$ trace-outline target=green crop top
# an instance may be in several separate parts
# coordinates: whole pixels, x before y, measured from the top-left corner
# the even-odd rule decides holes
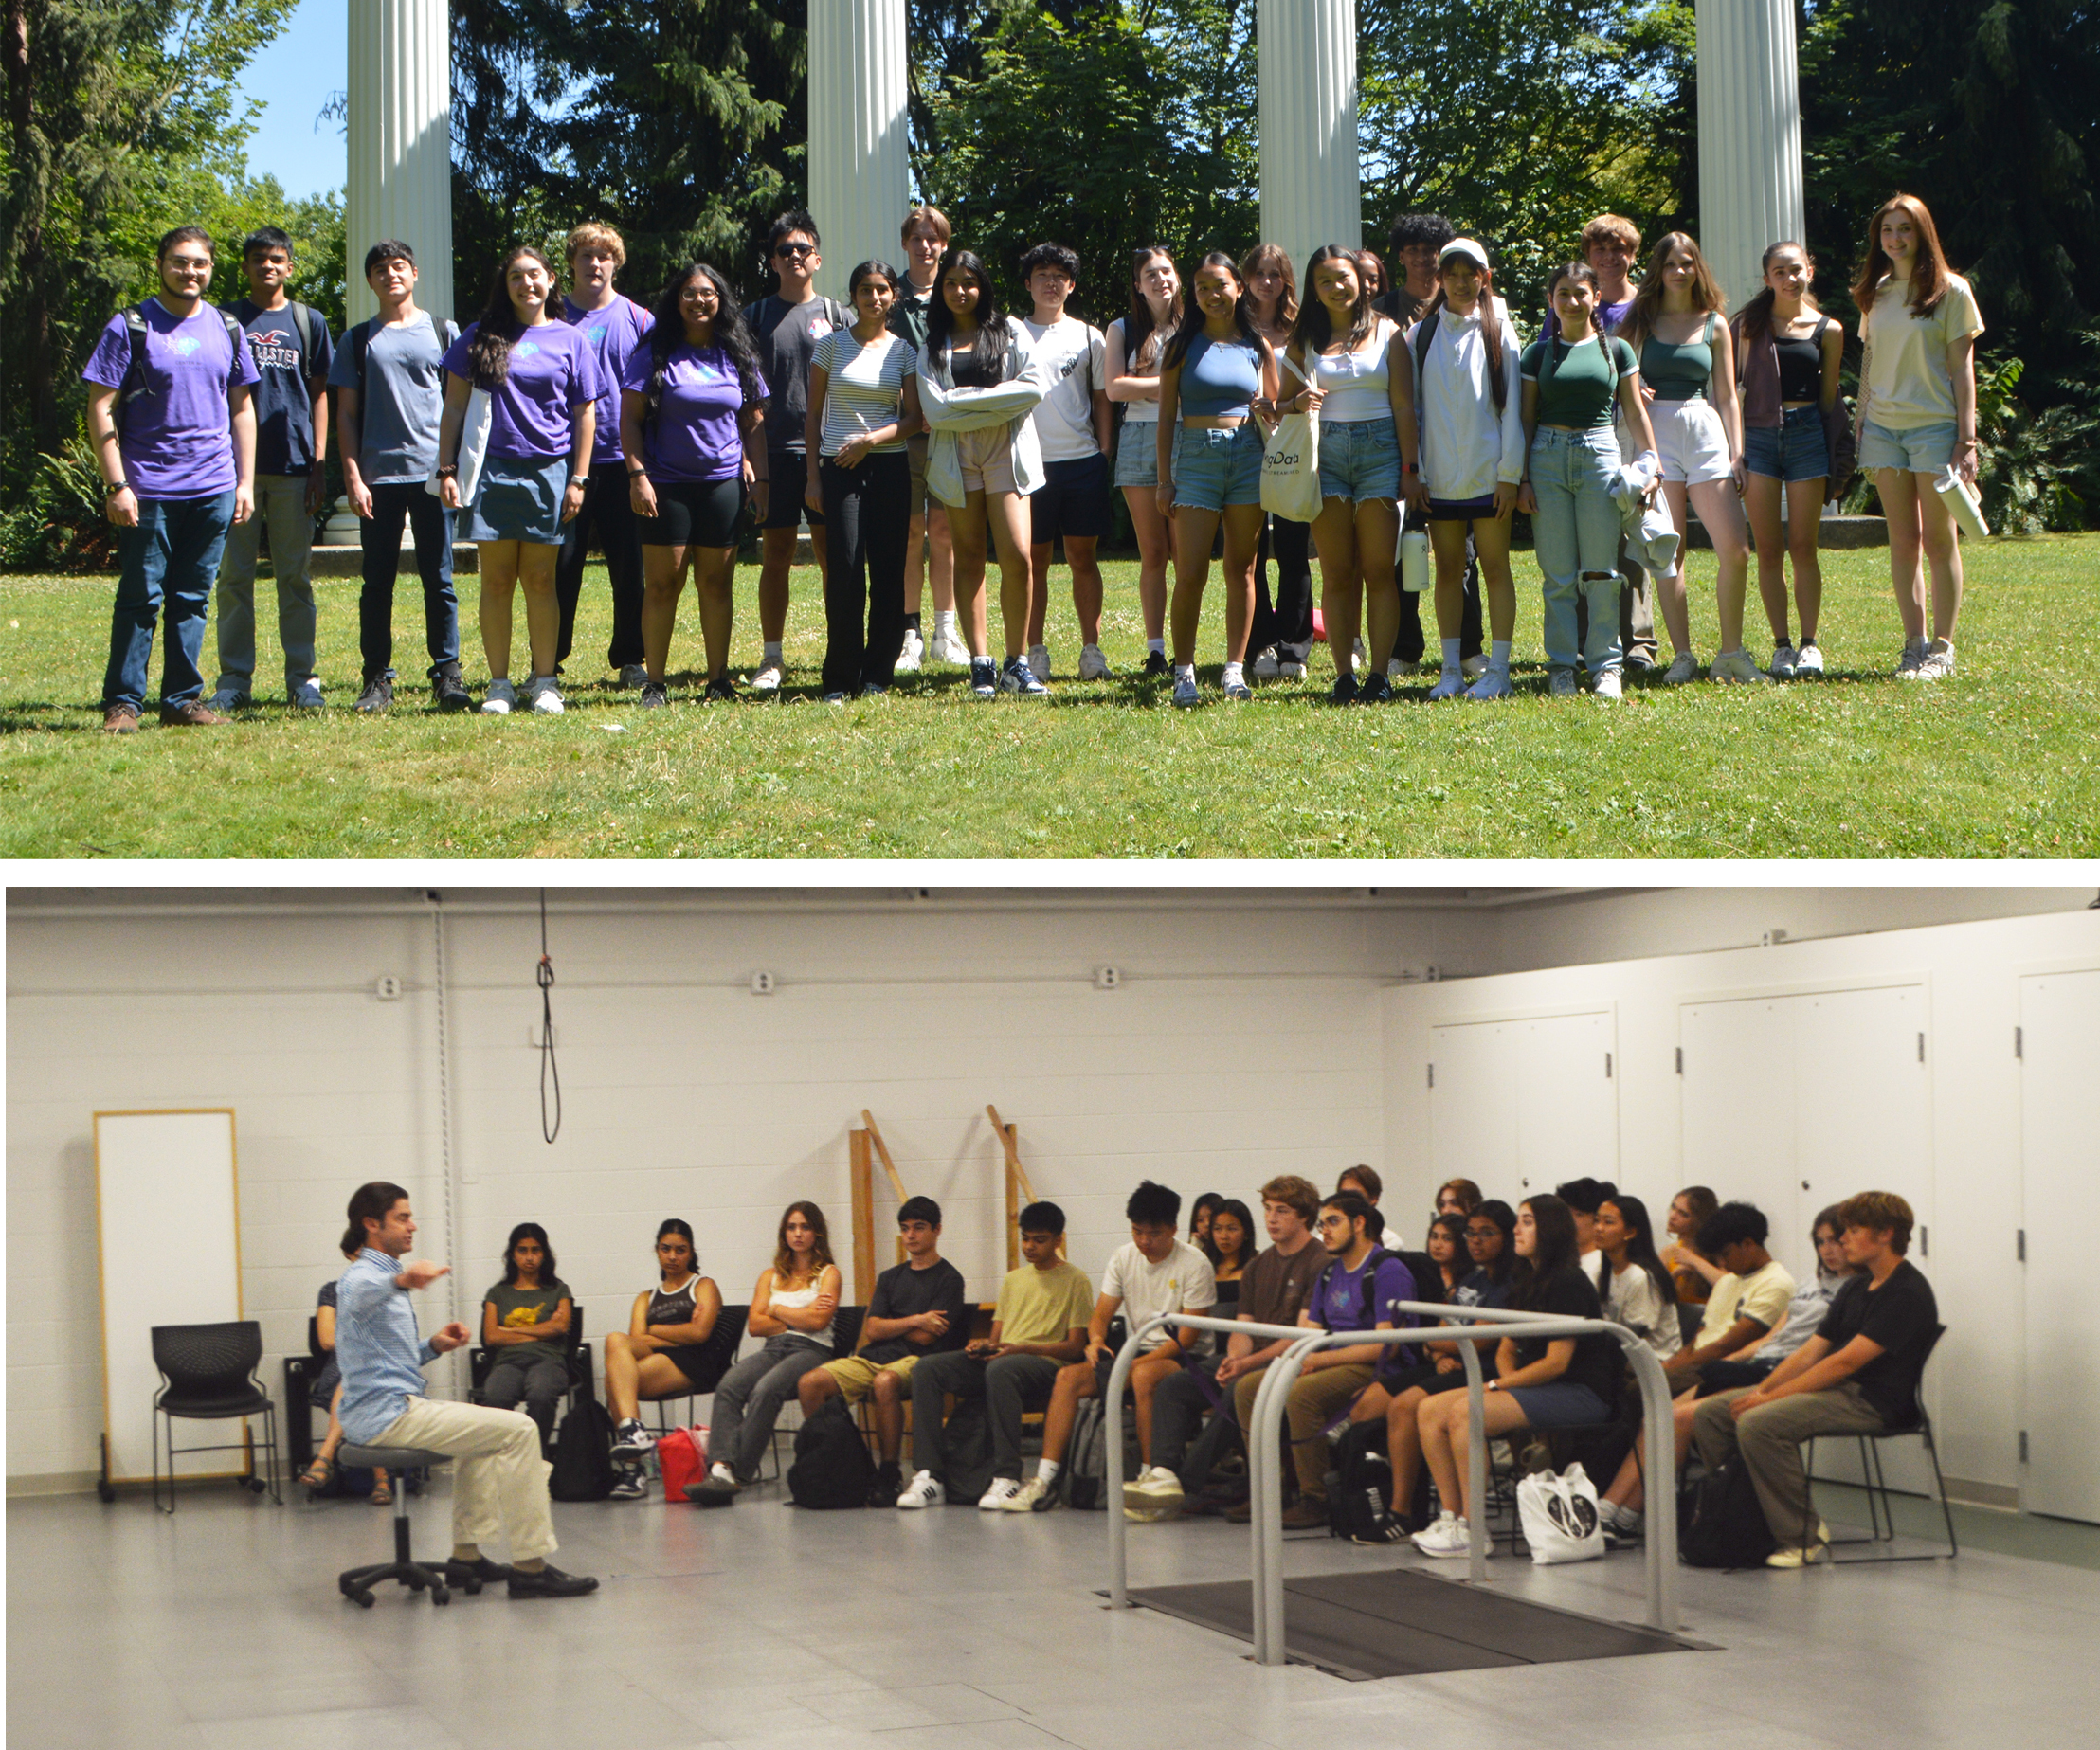
[[[1658,401],[1682,401],[1705,398],[1707,386],[1713,368],[1712,345],[1719,319],[1711,314],[1698,338],[1687,344],[1672,344],[1652,334],[1644,339],[1640,355],[1640,374]]]
[[[1522,354],[1521,374],[1539,385],[1536,411],[1537,424],[1579,430],[1611,425],[1618,385],[1611,366],[1616,363],[1618,379],[1638,374],[1638,366],[1631,348],[1623,339],[1609,339],[1612,363],[1608,365],[1603,349],[1593,336],[1571,345],[1556,339],[1534,341]],[[1544,372],[1545,347],[1551,346],[1555,364],[1551,374]]]

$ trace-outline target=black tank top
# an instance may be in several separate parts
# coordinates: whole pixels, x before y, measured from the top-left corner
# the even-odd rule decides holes
[[[1774,339],[1779,372],[1782,402],[1812,402],[1820,400],[1822,382],[1821,338],[1830,321],[1826,315],[1810,336]]]
[[[652,1293],[644,1323],[650,1326],[685,1325],[693,1322],[696,1307],[696,1294],[699,1278],[697,1274],[677,1293],[666,1292],[660,1287]]]

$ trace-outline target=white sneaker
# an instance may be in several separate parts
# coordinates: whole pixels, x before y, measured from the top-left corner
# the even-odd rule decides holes
[[[1261,651],[1255,659],[1251,666],[1252,679],[1264,682],[1277,680],[1281,675],[1281,661],[1276,646]]]
[[[1178,1476],[1167,1468],[1146,1467],[1133,1481],[1123,1486],[1124,1507],[1149,1518],[1172,1515],[1183,1506],[1184,1494]]]
[[[1822,677],[1825,672],[1824,659],[1819,645],[1812,642],[1805,642],[1797,649],[1795,664],[1795,677]]]
[[[305,710],[321,710],[325,705],[321,685],[316,677],[308,677],[294,689],[290,702],[295,709]]]
[[[896,674],[915,673],[920,671],[925,653],[925,642],[918,628],[907,626],[903,634],[898,656],[894,667]]]
[[[1105,680],[1113,677],[1113,673],[1097,644],[1086,644],[1082,648],[1077,677],[1082,682]]]
[[[967,644],[952,624],[937,630],[929,651],[930,659],[952,666],[968,667],[971,659]]]
[[[1279,678],[1289,681],[1303,681],[1310,654],[1310,645],[1300,646],[1280,642],[1276,647],[1279,659]]]
[[[1174,681],[1171,697],[1171,704],[1177,708],[1187,709],[1198,707],[1201,703],[1198,684],[1191,671],[1186,674],[1178,674]]]
[[[914,1510],[942,1505],[946,1499],[942,1485],[928,1470],[920,1470],[915,1471],[909,1485],[897,1495],[896,1506],[899,1510]]]
[[[561,714],[565,710],[565,703],[559,691],[556,677],[550,676],[533,677],[527,682],[526,696],[530,699],[532,712],[541,714]]]
[[[1465,699],[1476,702],[1491,702],[1512,696],[1513,688],[1506,669],[1498,670],[1492,667],[1464,693]]]
[[[1956,670],[1955,651],[1951,644],[1936,642],[1928,651],[1918,667],[1915,677],[1922,680],[1938,679],[1953,675]]]
[[[1829,1562],[1832,1558],[1827,1542],[1812,1543],[1805,1548],[1791,1546],[1780,1549],[1767,1556],[1765,1565],[1774,1569],[1797,1569],[1806,1566]]]
[[[1747,649],[1740,648],[1735,651],[1717,655],[1709,671],[1710,680],[1727,684],[1765,684],[1770,677],[1760,670]]]
[[[1457,696],[1465,689],[1466,681],[1457,667],[1452,667],[1442,671],[1428,695],[1431,701],[1448,700]]]
[[[1028,666],[1039,681],[1047,682],[1051,677],[1051,660],[1046,645],[1039,644],[1028,647],[1027,658]]]
[[[507,679],[492,679],[480,708],[483,713],[499,715],[508,713],[516,702],[517,695],[512,683]]]
[[[1928,640],[1922,637],[1907,640],[1898,664],[1893,672],[1900,677],[1915,678],[1928,649]]]
[[[1555,697],[1574,696],[1580,692],[1573,668],[1555,666],[1549,672],[1549,695]]]
[[[1696,679],[1701,669],[1694,653],[1689,650],[1678,651],[1661,677],[1663,684],[1674,686],[1685,684]]]
[[[1464,659],[1461,663],[1461,671],[1468,679],[1476,679],[1487,671],[1491,661],[1490,656],[1483,652]]]
[[[1001,1510],[1019,1494],[1022,1486],[1017,1478],[998,1477],[993,1480],[989,1488],[977,1504],[980,1510],[992,1511]]]
[[[1769,676],[1775,680],[1791,678],[1797,672],[1799,661],[1799,652],[1791,642],[1783,642],[1776,645],[1768,669]]]
[[[1395,658],[1389,659],[1386,670],[1388,681],[1396,681],[1419,676],[1421,665],[1420,661]]]
[[[748,683],[751,691],[763,693],[777,693],[783,683],[784,674],[782,663],[776,659],[765,659]]]
[[[1468,1522],[1445,1511],[1429,1526],[1414,1535],[1412,1542],[1420,1553],[1436,1558],[1462,1558],[1470,1554],[1471,1539]]]
[[[1046,1481],[1039,1475],[1029,1479],[1018,1488],[1014,1494],[999,1504],[999,1510],[1017,1513],[1047,1510],[1057,1505],[1054,1481]]]
[[[1600,702],[1613,702],[1621,699],[1623,691],[1621,671],[1614,668],[1602,671],[1593,679],[1593,695]]]
[[[637,1466],[618,1472],[608,1498],[615,1500],[636,1500],[647,1498],[649,1482],[644,1472]]]
[[[622,666],[618,672],[617,683],[622,689],[638,690],[647,682],[648,677],[646,665],[638,663]]]
[[[1367,666],[1367,653],[1362,637],[1358,636],[1354,640],[1352,646],[1353,666],[1358,673],[1362,672]]]

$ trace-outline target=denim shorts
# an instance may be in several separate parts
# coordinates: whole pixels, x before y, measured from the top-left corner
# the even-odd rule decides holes
[[[1258,505],[1264,443],[1258,422],[1250,417],[1232,429],[1181,426],[1175,437],[1172,499],[1177,506],[1219,512],[1229,505]]]
[[[1958,428],[1953,421],[1939,422],[1893,432],[1869,419],[1865,424],[1858,449],[1857,465],[1862,474],[1887,469],[1936,475],[1947,467],[1953,459]]]
[[[463,543],[515,541],[560,547],[564,532],[561,511],[570,473],[570,458],[541,459],[491,458],[485,460],[474,500],[462,514],[457,538]]]
[[[1828,440],[1819,407],[1808,406],[1783,411],[1780,427],[1745,427],[1744,457],[1747,473],[1790,483],[1826,478],[1829,472]]]
[[[1539,1385],[1509,1389],[1506,1394],[1523,1411],[1529,1427],[1540,1429],[1597,1423],[1609,1420],[1610,1410],[1589,1386],[1558,1380]]]
[[[1136,420],[1126,417],[1118,436],[1113,473],[1113,484],[1116,488],[1157,486],[1157,454],[1156,447],[1158,425],[1156,419]]]
[[[1322,422],[1319,428],[1319,472],[1323,498],[1338,498],[1355,502],[1377,500],[1397,501],[1400,495],[1401,457],[1394,422],[1390,416],[1367,421],[1331,424]]]

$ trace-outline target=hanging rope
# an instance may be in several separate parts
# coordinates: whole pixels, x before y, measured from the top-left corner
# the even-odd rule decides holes
[[[561,1122],[561,1096],[551,1002],[551,992],[556,979],[548,951],[546,893],[542,887],[539,896],[541,949],[536,970],[536,978],[542,998],[543,1018],[541,1045],[540,1088],[543,1138],[551,1146],[558,1134]],[[552,1117],[550,1125],[548,1093],[550,1078],[552,1084]]]

